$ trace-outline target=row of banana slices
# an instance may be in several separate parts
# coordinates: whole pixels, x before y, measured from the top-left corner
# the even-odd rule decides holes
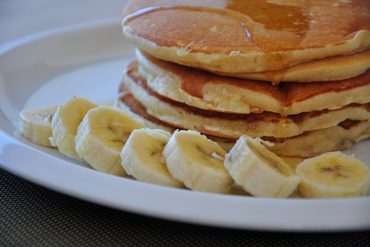
[[[84,161],[97,170],[116,175],[123,176],[127,174],[140,181],[172,187],[186,187],[192,190],[221,193],[228,193],[235,182],[251,195],[261,197],[289,197],[297,188],[300,196],[310,198],[337,197],[345,197],[366,195],[369,181],[369,169],[360,161],[351,156],[347,156],[339,152],[327,153],[304,161],[297,166],[295,170],[281,158],[268,150],[264,145],[270,145],[260,139],[243,136],[239,139],[230,152],[226,153],[217,143],[195,131],[176,131],[172,134],[162,130],[145,128],[143,123],[131,117],[121,109],[111,106],[100,106],[84,98],[74,97],[58,106],[21,111],[19,129],[23,136],[37,144],[50,147],[56,147],[63,154],[71,158]]]

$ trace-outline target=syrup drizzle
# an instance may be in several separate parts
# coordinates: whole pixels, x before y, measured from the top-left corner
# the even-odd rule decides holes
[[[137,20],[138,24],[136,31],[140,32],[147,27],[147,32],[143,30],[143,36],[150,39],[150,37],[161,46],[179,46],[183,48],[181,55],[186,55],[190,52],[219,53],[223,52],[232,56],[252,49],[264,51],[267,68],[280,70],[271,73],[269,79],[274,85],[283,80],[286,71],[283,69],[293,64],[289,64],[288,57],[280,55],[282,51],[289,50],[303,49],[307,47],[317,47],[332,42],[338,44],[352,35],[357,31],[363,29],[370,29],[370,0],[337,1],[331,0],[326,1],[312,0],[190,0],[160,0],[146,1],[134,0],[132,9],[128,13],[122,22],[126,25]],[[222,23],[213,24],[201,23],[194,20],[185,21],[188,15],[187,11],[200,12],[193,16],[207,22],[203,15],[209,13],[227,17],[231,24],[222,33]],[[151,16],[155,19],[149,19],[151,14],[160,11],[177,11],[171,23],[165,22],[166,14]],[[339,17],[337,24],[333,24],[333,16],[328,19],[324,16],[337,11],[345,15],[343,22]],[[162,18],[159,26],[152,30],[148,28],[159,19],[156,18]],[[174,23],[182,14],[182,23]],[[199,30],[198,34],[193,32],[192,26],[197,27],[193,30]],[[230,30],[231,38],[225,38]],[[324,34],[319,35],[323,30]]]
[[[285,1],[254,0],[227,0],[225,7],[228,9],[233,10],[246,15],[252,18],[256,22],[264,25],[266,29],[275,30],[293,32],[304,35],[308,28],[309,21],[308,20],[308,11],[306,7],[305,1],[296,1],[301,3],[297,6],[289,4],[284,4]]]
[[[205,1],[203,4],[193,0],[189,1],[156,1],[156,6],[149,6],[140,8],[131,12],[124,17],[123,21],[124,25],[138,18],[154,12],[166,10],[179,10],[202,11],[219,14],[233,16],[238,19],[242,30],[245,34],[246,40],[252,41],[253,45],[265,50],[274,50],[275,41],[271,43],[270,38],[259,34],[261,29],[268,29],[292,34],[292,39],[295,44],[300,43],[308,29],[309,20],[308,19],[308,10],[303,3],[301,6],[294,6],[275,3],[280,1],[262,0],[223,0]]]

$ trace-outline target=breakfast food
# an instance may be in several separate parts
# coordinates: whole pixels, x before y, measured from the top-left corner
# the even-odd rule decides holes
[[[184,183],[185,186],[193,190],[210,192],[227,193],[231,188],[233,181],[227,172],[224,166],[224,158],[226,153],[217,143],[210,140],[198,132],[192,131],[176,131],[172,136],[164,148],[163,153],[168,170],[174,178]]]
[[[345,1],[324,1],[296,2],[280,0],[276,1],[247,1],[231,0],[199,1],[131,0],[124,10],[123,29],[124,36],[133,41],[138,48],[135,53],[135,60],[127,68],[123,76],[120,90],[125,96],[123,103],[125,108],[149,122],[174,129],[195,130],[223,143],[232,143],[244,135],[261,138],[275,144],[267,148],[279,155],[301,157],[311,157],[325,152],[346,149],[356,142],[369,138],[370,112],[370,2],[361,0]],[[339,15],[342,21],[334,25],[333,20],[338,20]],[[131,94],[133,98],[127,101],[127,94]]]
[[[353,144],[369,137],[370,135],[370,122],[366,120],[364,121],[355,121],[347,120],[336,126],[318,130],[305,132],[302,134],[288,138],[261,137],[263,139],[275,144],[267,147],[269,149],[278,155],[294,157],[311,157],[327,151],[342,150],[348,148]],[[142,104],[136,100],[134,96],[121,85],[121,92],[123,92],[123,96],[121,98],[122,104],[118,105],[130,115],[135,118],[139,119],[145,123],[145,125],[151,128],[158,128],[172,132],[177,129],[177,127],[162,121],[150,115]],[[229,151],[233,146],[236,140],[232,139],[219,137],[212,135],[208,135],[208,137],[215,141],[227,151]]]
[[[226,156],[225,161],[225,167],[233,178],[236,183],[242,187],[253,196],[266,197],[280,197],[285,198],[289,196],[294,192],[300,181],[299,177],[284,160],[270,151],[263,145],[261,143],[262,140],[255,140],[248,137],[244,136],[239,139],[235,145]]]
[[[369,138],[370,134],[370,121],[345,121],[338,125],[320,130],[306,132],[300,135],[286,139],[282,138],[278,139],[274,138],[262,138],[274,144],[266,148],[281,156],[296,157],[312,157],[327,152],[339,150],[344,150],[351,147],[353,144]]]
[[[307,131],[321,129],[334,126],[348,119],[356,121],[368,120],[370,117],[370,104],[351,104],[344,107],[333,110],[325,110],[302,113],[283,117],[279,114],[264,111],[260,113],[240,114],[221,113],[214,111],[208,111],[187,105],[180,102],[171,100],[157,94],[147,87],[146,80],[136,72],[134,66],[133,70],[127,71],[123,78],[123,83],[133,95],[147,110],[152,116],[162,121],[179,127],[183,129],[193,129],[208,134],[237,139],[241,135],[246,134],[254,137],[259,136],[273,136],[279,138],[295,136]],[[359,96],[356,100],[362,97]]]
[[[339,152],[330,152],[304,161],[297,166],[296,171],[298,175],[303,179],[299,187],[299,192],[302,197],[313,198],[349,197],[366,195],[369,183],[369,169],[364,163],[350,156],[347,156]]]
[[[279,145],[257,138],[242,136],[228,153],[215,142],[195,131],[176,131],[172,134],[163,130],[145,128],[141,122],[150,123],[150,121],[132,113],[130,108],[125,113],[116,106],[96,106],[87,111],[77,130],[74,143],[74,148],[80,157],[95,169],[107,173],[120,176],[129,175],[140,181],[174,187],[186,187],[193,190],[199,191],[221,193],[228,193],[234,182],[241,186],[251,195],[259,197],[288,197],[294,192],[299,183],[299,192],[302,197],[316,198],[321,197],[348,197],[366,195],[369,181],[369,175],[368,168],[360,161],[337,152],[329,153],[310,159],[294,159],[293,165],[285,162],[293,160],[287,157],[283,159],[270,151],[265,147],[275,147]],[[33,117],[36,112],[36,125],[41,116],[54,117],[55,107],[45,107],[21,111],[21,123],[27,114]],[[77,100],[69,99],[62,106],[73,102],[76,108],[66,108],[64,114],[73,114],[80,103],[83,107],[88,100],[78,97]],[[51,120],[43,123],[43,129],[49,129],[49,134],[42,132],[44,139],[52,137]],[[20,124],[19,129],[24,136],[30,140],[36,140],[29,130]],[[225,139],[212,136],[211,138],[219,143],[232,145]],[[303,143],[293,141],[288,145],[293,151]],[[352,127],[356,130],[359,126],[347,123],[348,133],[352,132]],[[328,141],[320,142],[330,145],[331,142],[329,132],[324,134],[328,137]],[[128,94],[124,98],[134,98]],[[159,124],[154,120],[153,125]],[[335,134],[331,138],[338,138]],[[64,134],[71,136],[70,132]],[[297,148],[303,152],[305,149]],[[317,143],[311,143],[312,147]]]
[[[171,133],[158,129],[151,129],[145,128],[143,129],[138,129],[133,131],[123,148],[121,154],[121,163],[128,175],[132,176],[139,181],[171,187],[183,187],[183,183],[173,178],[166,166],[164,158],[162,154],[164,148],[171,136]]]
[[[23,136],[30,140],[33,143],[47,147],[52,147],[49,138],[52,136],[51,121],[53,114],[57,111],[57,106],[49,106],[51,107],[46,107],[29,109],[21,111],[20,116],[18,127]]]
[[[284,117],[269,112],[241,115],[232,115],[200,111],[189,111],[187,107],[179,106],[179,104],[169,104],[167,100],[152,95],[132,80],[126,73],[120,90],[123,95],[122,99],[123,107],[136,117],[140,117],[146,121],[148,126],[152,126],[156,128],[175,129],[191,129],[199,131],[210,136],[218,137],[224,143],[218,143],[228,150],[240,136],[246,134],[268,140],[276,145],[267,148],[278,154],[285,156],[310,157],[325,152],[344,149],[349,147],[354,143],[370,137],[369,104],[351,104],[339,109],[308,112]],[[140,80],[141,85],[146,81]]]
[[[291,82],[302,83],[322,81],[333,81],[342,80],[355,77],[367,71],[370,67],[370,51],[366,49],[366,51],[348,55],[331,57],[306,63],[295,65],[295,66],[279,70],[274,70],[261,72],[233,74],[221,73],[218,74],[236,77],[249,79],[269,81],[275,83],[284,82]]]
[[[345,80],[330,82],[321,82],[301,84],[299,83],[283,83],[277,86],[271,85],[271,83],[254,80],[246,80],[228,77],[224,77],[198,70],[162,61],[144,54],[137,49],[136,54],[136,62],[129,65],[123,79],[125,84],[126,77],[136,78],[141,77],[146,81],[141,83],[142,88],[147,85],[147,90],[159,95],[163,99],[169,99],[173,101],[183,103],[192,107],[211,111],[227,113],[244,114],[266,112],[271,112],[278,113],[283,116],[301,114],[299,113],[317,111],[327,109],[337,109],[353,103],[360,104],[364,104],[370,102],[370,71],[359,76]]]
[[[79,97],[73,97],[62,104],[58,106],[57,112],[53,115],[51,123],[52,132],[52,136],[50,139],[53,146],[57,147],[60,152],[65,155],[71,158],[78,159],[79,157],[76,151],[75,146],[75,137],[80,123],[87,112],[98,105],[86,99]]]
[[[75,138],[74,145],[78,155],[81,159],[85,161],[97,170],[116,175],[124,175],[125,172],[121,165],[120,153],[125,143],[134,129],[144,128],[142,123],[131,118],[127,114],[116,108],[108,106],[99,106],[87,112],[79,126]]]
[[[326,1],[316,0],[311,1],[261,0],[248,1],[240,0],[211,0],[201,1],[191,0],[187,1],[179,0],[132,0],[124,9],[123,31],[124,35],[144,51],[157,58],[185,65],[216,72],[235,74],[277,70],[312,61],[329,57],[346,55],[363,51],[370,47],[370,18],[369,14],[370,5],[367,0],[356,0],[346,1],[330,0]]]
[[[233,185],[241,186],[249,195],[260,197],[286,198],[299,193],[302,197],[311,198],[360,196],[368,194],[369,170],[361,161],[336,151],[348,148],[353,144],[370,137],[370,2],[366,0],[291,1],[287,0],[205,0],[201,1],[167,0],[131,0],[124,10],[123,34],[137,46],[134,59],[125,69],[119,89],[119,101],[113,106],[99,106],[85,99],[73,98],[60,105],[55,113],[51,108],[37,109],[22,112],[20,128],[26,138],[46,146],[55,145],[62,154],[88,163],[96,170],[120,176],[128,175],[140,181],[172,187],[185,187],[194,191],[229,193]],[[285,161],[292,158],[300,161],[291,166]],[[49,122],[42,122],[44,110]]]

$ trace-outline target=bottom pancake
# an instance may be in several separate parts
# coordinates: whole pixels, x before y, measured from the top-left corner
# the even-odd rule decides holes
[[[279,139],[271,137],[261,137],[266,141],[266,146],[275,153],[282,156],[297,157],[301,157],[303,158],[315,156],[326,152],[342,150],[348,148],[353,144],[369,137],[370,137],[370,121],[355,121],[347,120],[336,126],[319,130],[309,131],[294,137]],[[150,128],[159,128],[171,132],[177,128],[166,123],[148,114],[145,107],[138,101],[134,97],[131,93],[127,92],[122,97],[120,107],[127,111],[130,115],[143,121],[146,126]],[[213,136],[207,136],[211,139],[217,142],[227,151],[231,149],[236,140]]]
[[[340,125],[320,130],[306,132],[297,136],[282,140],[272,140],[273,146],[267,148],[278,155],[296,157],[312,157],[327,152],[344,150],[351,147],[353,144],[370,137],[370,121],[353,121],[347,120]],[[349,127],[344,126],[349,123]],[[267,137],[262,139],[268,139]]]

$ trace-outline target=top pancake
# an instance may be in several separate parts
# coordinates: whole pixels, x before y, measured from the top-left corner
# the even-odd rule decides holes
[[[282,69],[298,64],[328,57],[342,55],[362,51],[370,47],[370,0],[342,0],[338,1],[330,0],[295,1],[287,0],[187,0],[132,0],[126,7],[124,11],[123,29],[124,35],[135,42],[141,49],[154,56],[161,59],[221,73],[248,73]]]

